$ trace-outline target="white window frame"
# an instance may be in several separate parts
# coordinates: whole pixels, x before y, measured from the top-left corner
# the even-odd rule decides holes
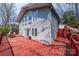
[[[32,28],[32,36],[37,36],[37,28]]]
[[[34,14],[33,19],[33,20],[37,20],[38,18],[38,10],[34,10],[36,11],[33,11],[33,16]]]

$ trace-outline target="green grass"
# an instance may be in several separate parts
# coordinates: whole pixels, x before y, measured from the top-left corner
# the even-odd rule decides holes
[[[5,29],[1,28],[0,27],[0,32],[7,32],[7,34],[10,30],[11,29],[3,28]]]

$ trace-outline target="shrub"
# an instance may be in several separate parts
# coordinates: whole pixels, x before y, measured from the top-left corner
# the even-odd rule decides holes
[[[7,33],[11,30],[8,28],[0,28],[0,32],[3,33],[1,32]]]

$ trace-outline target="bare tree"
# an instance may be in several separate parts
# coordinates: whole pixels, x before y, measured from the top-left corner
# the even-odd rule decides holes
[[[3,25],[4,28],[2,29],[6,28],[6,25],[8,25],[10,20],[14,20],[16,14],[15,13],[15,5],[11,3],[12,4],[5,3],[1,3],[0,6],[0,18],[3,22],[4,27]],[[0,44],[1,46],[2,39],[4,35],[4,33],[7,41],[7,44],[8,42],[10,47],[13,57],[14,55],[14,54],[11,46],[7,38],[7,33],[3,31],[0,39]]]
[[[4,25],[8,24],[10,20],[12,20],[14,18],[15,14],[15,5],[13,3],[7,4],[9,3],[1,3],[0,6],[0,17],[3,22]]]
[[[76,22],[78,25],[79,17],[79,12],[78,7],[78,3],[75,4],[75,5],[76,17]]]
[[[4,29],[7,28],[10,20],[14,20],[15,19],[16,13],[15,13],[15,5],[13,3],[2,3],[0,4],[0,20],[2,20],[3,23],[3,30],[4,30],[2,33],[1,37],[2,36],[0,40],[0,42],[2,41],[2,38],[4,34],[6,35],[7,38],[7,32],[4,32],[5,30]],[[6,30],[7,31],[7,30]]]

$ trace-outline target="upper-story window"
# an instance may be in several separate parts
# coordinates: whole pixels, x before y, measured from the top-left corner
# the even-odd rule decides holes
[[[32,22],[32,17],[30,16],[28,16],[28,24],[31,24]]]
[[[24,15],[22,22],[22,23],[27,22],[25,23],[30,24],[35,20],[37,20],[38,15],[38,11],[36,10],[32,10],[34,11],[29,11],[28,13]]]
[[[30,16],[28,16],[28,21],[31,21],[32,19],[32,17]]]
[[[32,16],[33,18],[32,11],[31,11],[29,12],[28,12],[27,16],[27,20],[30,21],[32,21]]]
[[[38,11],[36,10],[34,11],[33,12],[33,20],[37,20],[38,16]]]
[[[25,17],[25,22],[27,22],[27,15],[25,15],[25,16],[24,19]]]

